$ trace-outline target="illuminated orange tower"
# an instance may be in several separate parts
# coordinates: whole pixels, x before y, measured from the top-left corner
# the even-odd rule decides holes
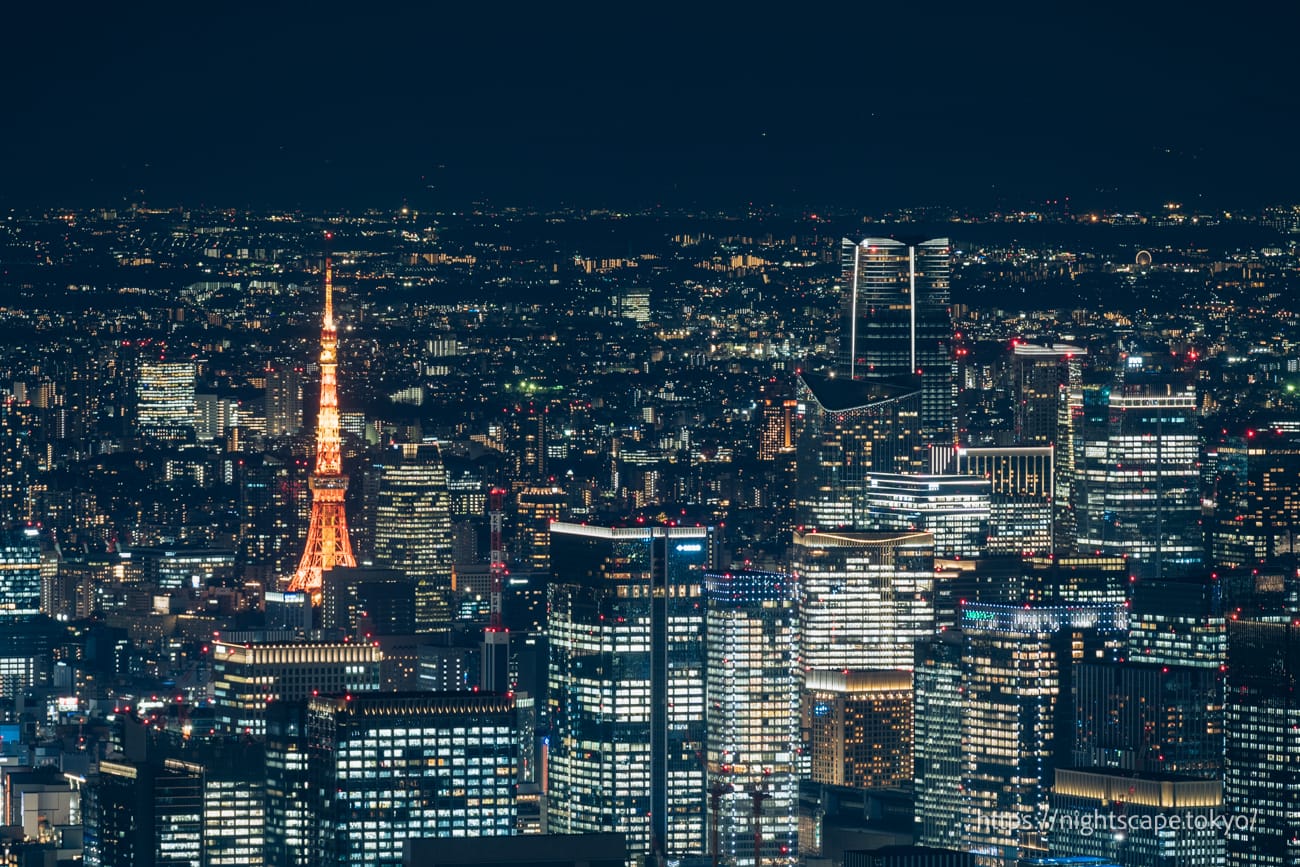
[[[310,592],[314,606],[320,604],[322,595],[322,571],[337,566],[355,566],[356,562],[349,539],[344,500],[349,478],[342,473],[340,425],[337,386],[337,332],[332,313],[332,269],[328,256],[325,261],[325,303],[321,339],[320,370],[320,397],[317,423],[315,468],[309,482],[312,498],[310,525],[303,555],[289,585],[289,591]]]

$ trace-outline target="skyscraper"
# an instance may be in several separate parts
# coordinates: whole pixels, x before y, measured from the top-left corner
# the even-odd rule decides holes
[[[960,630],[949,629],[934,635],[918,647],[914,681],[914,728],[913,767],[915,798],[915,837],[921,845],[957,850],[964,842],[962,824],[964,796],[962,785],[965,767],[962,737],[962,717],[964,698],[962,667],[965,639]]]
[[[1218,461],[1213,494],[1214,507],[1210,537],[1214,565],[1219,568],[1233,568],[1250,565],[1300,551],[1300,432],[1264,425],[1247,427],[1223,439],[1218,448]]]
[[[1012,381],[1015,410],[1015,442],[1022,445],[1050,445],[1058,441],[1058,406],[1061,389],[1078,385],[1081,373],[1081,363],[1087,354],[1087,349],[1067,344],[1036,345],[1017,340],[1012,345]]]
[[[916,642],[928,637],[934,628],[934,538],[927,532],[795,532],[792,567],[800,587],[805,648],[804,661],[808,670],[912,669]]]
[[[966,844],[971,850],[1008,864],[1026,854],[1047,849],[1037,820],[1048,801],[1055,768],[1069,755],[1070,708],[1075,662],[1084,659],[1115,659],[1127,632],[1127,612],[1124,607],[1107,605],[1049,606],[1010,606],[975,603],[962,606],[961,628],[966,638],[963,660],[961,741],[964,747],[963,821]]]
[[[266,435],[271,436],[295,435],[303,426],[303,399],[302,374],[300,369],[289,364],[280,363],[269,367],[266,371],[266,384],[264,396],[264,410],[266,421]]]
[[[987,546],[988,554],[1050,554],[1053,549],[1052,489],[1053,485],[1053,448],[1049,445],[1005,448],[959,448],[955,450],[953,472],[985,478],[990,482],[990,507]],[[1056,413],[1055,396],[1052,411]]]
[[[690,854],[704,851],[706,772],[704,574],[713,562],[714,533],[710,528],[645,526],[616,528],[557,523],[551,525],[551,583],[548,589],[550,785],[547,825],[549,833],[625,832],[630,850]]]
[[[160,763],[105,760],[99,763],[97,775],[85,789],[83,811],[85,864],[89,867],[154,867],[158,865],[201,867],[203,850],[203,827],[204,781],[201,767],[175,760]]]
[[[41,578],[42,554],[39,532],[36,528],[16,528],[12,529],[0,529],[0,625],[15,618],[28,618],[41,613]]]
[[[320,400],[317,424],[315,470],[310,479],[312,498],[310,523],[304,552],[288,588],[292,591],[305,591],[312,595],[314,606],[321,602],[321,572],[336,565],[356,566],[349,537],[344,502],[349,478],[342,473],[341,441],[337,387],[337,331],[333,316],[333,290],[331,265],[328,257],[325,262],[325,301],[321,340],[320,367]]]
[[[1199,436],[1195,388],[1166,377],[1155,376],[1131,371],[1113,385],[1082,390],[1083,411],[1074,434],[1073,475],[1071,492],[1078,550],[1130,556],[1136,561],[1134,570],[1139,576],[1154,577],[1183,573],[1203,562],[1198,464]]]
[[[264,732],[267,707],[279,702],[301,700],[317,692],[328,694],[377,690],[380,685],[380,665],[382,654],[378,647],[365,642],[309,643],[235,643],[213,642],[213,688],[215,720],[219,728],[231,733],[261,736]]]
[[[444,628],[449,620],[449,597],[452,587],[453,561],[450,508],[445,469],[436,444],[406,444],[390,450],[380,471],[375,530],[375,557],[403,572],[416,586],[416,630],[423,632]]]
[[[850,379],[900,380],[920,376],[922,392],[921,425],[926,437],[936,441],[951,441],[955,434],[955,383],[951,353],[953,332],[949,302],[950,248],[947,238],[923,240],[914,239],[867,238],[856,242],[846,238],[841,241],[842,282],[845,288],[843,345],[844,366]]]
[[[484,694],[374,693],[309,699],[306,713],[308,796],[316,842],[314,865],[401,865],[404,841],[409,838],[506,836],[514,833],[517,815],[515,788],[518,759],[514,701],[510,697]]]
[[[797,861],[799,712],[802,677],[797,589],[790,575],[769,572],[741,571],[706,575],[707,697],[708,736],[707,757],[710,776],[734,789],[719,800],[719,852],[738,865],[754,863],[751,793],[758,787],[767,795],[762,804],[762,864],[793,864]]]
[[[904,670],[870,671],[835,671],[815,670],[808,672],[805,701],[811,756],[812,780],[828,785],[866,789],[911,785],[913,764],[914,698],[911,672]]]
[[[192,439],[195,431],[196,397],[195,383],[196,367],[193,361],[144,361],[139,366],[137,380],[137,426],[141,434],[165,440],[179,440]]]
[[[1297,692],[1297,679],[1300,675],[1300,626],[1287,622],[1268,622],[1261,620],[1235,620],[1228,623],[1228,649],[1224,794],[1225,812],[1252,816],[1249,827],[1227,829],[1227,864],[1233,867],[1252,865],[1300,865],[1300,816],[1295,807],[1300,784],[1300,697]]]
[[[989,533],[990,511],[990,483],[987,479],[962,475],[899,474],[871,472],[868,476],[865,497],[865,516],[861,524],[866,529],[885,531],[928,531],[934,538],[934,554],[943,558],[977,558],[985,553]]]
[[[920,425],[921,391],[911,386],[806,373],[799,378],[796,410],[799,433],[796,457],[796,516],[799,525],[829,529],[864,529],[868,475],[872,472],[908,473],[920,471],[924,466]]]

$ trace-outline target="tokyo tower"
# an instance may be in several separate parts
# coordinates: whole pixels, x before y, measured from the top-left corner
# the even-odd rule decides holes
[[[330,258],[325,259],[325,303],[321,337],[319,410],[317,422],[315,468],[309,482],[312,498],[310,525],[303,555],[289,585],[290,591],[311,593],[313,605],[319,605],[322,597],[322,571],[337,566],[355,566],[356,562],[349,539],[344,500],[349,478],[342,473],[340,427],[337,387],[337,332],[332,313],[332,272]]]

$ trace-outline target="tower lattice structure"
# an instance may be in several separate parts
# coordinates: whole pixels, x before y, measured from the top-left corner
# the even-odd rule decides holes
[[[309,482],[312,498],[310,524],[304,552],[290,583],[288,590],[311,593],[313,604],[320,604],[322,593],[322,571],[338,566],[356,566],[356,561],[349,538],[344,501],[349,478],[342,473],[340,424],[337,388],[337,357],[338,337],[332,309],[332,270],[330,259],[325,260],[325,302],[321,337],[319,410],[317,422],[315,468]]]

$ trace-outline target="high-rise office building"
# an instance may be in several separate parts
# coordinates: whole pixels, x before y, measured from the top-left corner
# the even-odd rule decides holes
[[[201,767],[176,760],[161,763],[107,760],[99,762],[98,773],[83,791],[84,859],[87,867],[154,867],[160,865],[199,867],[203,862],[203,827],[204,779]]]
[[[706,808],[706,766],[701,759],[707,740],[705,702],[704,575],[713,562],[714,534],[710,528],[642,526],[615,528],[558,523],[551,526],[551,582],[548,588],[549,677],[547,707],[551,729],[547,826],[549,833],[622,832],[628,836],[630,850],[687,854],[703,852]]]
[[[523,569],[544,573],[549,571],[549,559],[550,525],[563,517],[568,502],[563,488],[552,486],[524,488],[516,496],[516,511],[518,518],[518,525],[516,529],[516,561]]]
[[[879,671],[811,671],[807,673],[804,706],[811,756],[811,779],[830,786],[869,789],[911,785],[913,770],[914,700],[912,674],[905,669]]]
[[[1179,778],[1157,773],[1124,773],[1094,769],[1057,769],[1050,802],[1053,820],[1047,842],[1054,857],[1101,858],[1132,867],[1166,867],[1170,865],[1222,865],[1224,856],[1222,784],[1220,780]]]
[[[1121,661],[1080,663],[1076,666],[1072,699],[1074,711],[1073,765],[1114,768],[1145,773],[1220,777],[1224,745],[1223,712],[1223,672],[1215,668]]]
[[[1214,507],[1210,531],[1212,559],[1216,568],[1237,568],[1300,552],[1300,432],[1262,425],[1249,427],[1235,435],[1227,437],[1219,444],[1213,494]]]
[[[922,845],[952,850],[961,848],[964,842],[962,825],[964,797],[962,782],[965,771],[965,757],[962,738],[964,636],[959,629],[946,629],[918,646],[914,679],[914,734],[913,757],[915,838]]]
[[[1121,606],[1007,606],[976,603],[963,606],[961,622],[966,641],[963,657],[963,698],[961,736],[964,749],[963,826],[966,848],[1007,864],[1024,855],[1047,850],[1039,819],[1048,801],[1055,768],[1066,761],[1072,744],[1070,706],[1076,663],[1086,660],[1103,661],[1117,658],[1127,633],[1127,610]]]
[[[314,694],[356,693],[379,689],[382,651],[370,642],[308,643],[287,644],[271,643],[229,643],[217,641],[212,644],[213,692],[215,719],[218,727],[226,732],[259,736],[264,733],[267,706],[276,702],[302,700]]]
[[[949,302],[950,246],[947,239],[909,240],[870,238],[857,241],[842,239],[842,280],[845,294],[843,307],[845,326],[841,336],[845,371],[850,379],[896,380],[919,376],[922,390],[921,426],[928,439],[951,442],[955,434],[955,410],[956,390],[951,349],[953,330]]]
[[[810,670],[912,669],[914,662],[914,646],[930,636],[934,628],[934,536],[924,532],[871,532],[831,533],[795,532],[792,565],[801,590],[805,666]]]
[[[1300,864],[1300,813],[1296,808],[1296,794],[1300,789],[1300,695],[1297,691],[1297,680],[1300,675],[1300,627],[1289,621],[1279,622],[1259,620],[1231,620],[1228,624],[1228,648],[1225,732],[1224,808],[1227,813],[1251,816],[1249,827],[1230,827],[1227,831],[1227,864],[1233,867]]]
[[[11,529],[0,529],[0,624],[12,619],[32,617],[40,613],[42,597],[42,549],[37,528],[15,528]]]
[[[139,365],[136,388],[137,404],[136,420],[138,429],[142,435],[173,441],[193,438],[195,430],[196,400],[196,364],[191,361],[144,361]]]
[[[38,465],[32,452],[34,419],[30,405],[11,396],[0,395],[0,526],[32,519],[30,483]]]
[[[803,674],[799,636],[798,591],[791,576],[773,572],[741,571],[709,574],[705,578],[707,655],[707,758],[710,776],[734,789],[719,800],[719,851],[736,865],[754,864],[751,792],[760,787],[766,794],[761,806],[762,864],[792,864],[797,863],[799,708]]]
[[[1195,567],[1203,561],[1198,460],[1199,456],[1198,423],[1195,389],[1170,379],[1131,372],[1111,386],[1082,390],[1082,411],[1074,436],[1074,469],[1071,492],[1078,550],[1130,556],[1135,562],[1134,572],[1145,577],[1179,574]]]
[[[359,567],[337,567],[324,573],[322,613],[322,625],[326,630],[337,629],[353,639],[375,636],[410,635],[416,633],[415,589],[404,573],[392,568],[363,566]]]
[[[266,435],[271,436],[295,435],[303,428],[303,379],[301,369],[285,362],[268,367],[265,373],[264,411],[266,420]]]
[[[958,448],[953,451],[952,472],[986,479],[989,483],[989,516],[986,549],[989,554],[1050,554],[1053,549],[1053,448],[1049,446],[1025,446],[1021,447]],[[1056,408],[1054,395],[1053,412]]]
[[[827,376],[805,373],[799,378],[796,411],[799,430],[795,474],[796,517],[799,525],[827,529],[862,529],[866,514],[867,478],[871,472],[905,473],[918,472],[924,468],[920,422],[921,391],[913,387],[873,381],[854,381],[841,376]]]
[[[990,521],[990,482],[982,478],[964,475],[897,474],[872,472],[868,475],[865,496],[865,516],[862,522],[864,529],[887,531],[928,531],[934,538],[934,552],[936,557],[969,559],[981,557],[986,551]]]
[[[446,483],[446,471],[435,444],[408,444],[392,450],[381,470],[375,528],[376,558],[405,573],[416,586],[416,631],[433,631],[445,627],[450,619],[449,604],[453,573],[450,501]]]
[[[312,782],[308,762],[307,704],[305,700],[275,702],[267,708],[265,735],[265,820],[264,824],[265,862],[270,867],[307,867],[313,863],[317,832],[309,799]]]
[[[511,836],[515,831],[517,812],[515,789],[518,759],[514,701],[511,697],[487,694],[374,693],[309,699],[306,713],[308,797],[316,844],[313,865],[401,865],[404,842],[409,838]]]
[[[1088,352],[1084,348],[1067,344],[1036,345],[1017,340],[1012,344],[1012,381],[1015,416],[1015,442],[1021,445],[1052,445],[1058,441],[1058,411],[1061,391],[1079,383],[1081,376],[1081,364]]]
[[[1222,581],[1212,575],[1174,580],[1144,580],[1133,585],[1129,656],[1133,660],[1155,665],[1200,667],[1219,670],[1227,663],[1227,625]]]

